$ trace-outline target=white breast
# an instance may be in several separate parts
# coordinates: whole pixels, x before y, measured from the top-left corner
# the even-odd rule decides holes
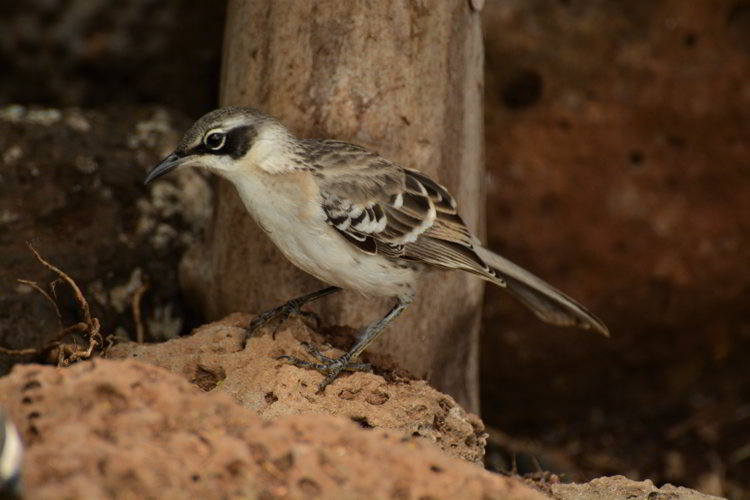
[[[379,255],[369,255],[356,248],[327,223],[321,204],[317,185],[309,172],[300,172],[272,175],[256,171],[253,175],[245,175],[232,179],[245,206],[256,221],[282,252],[293,264],[323,281],[342,288],[356,290],[370,295],[389,296],[412,295],[416,284],[417,273],[413,268],[400,265]]]

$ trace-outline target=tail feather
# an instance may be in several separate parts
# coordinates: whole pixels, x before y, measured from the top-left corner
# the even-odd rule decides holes
[[[543,321],[560,326],[573,326],[585,329],[591,329],[605,336],[609,336],[609,330],[602,321],[574,300],[519,266],[481,246],[477,245],[475,249],[477,253],[495,272],[500,279],[504,281],[506,290],[531,310]],[[491,277],[486,278],[493,281]]]

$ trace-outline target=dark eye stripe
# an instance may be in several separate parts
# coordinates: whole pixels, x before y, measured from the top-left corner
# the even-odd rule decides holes
[[[252,145],[257,135],[257,129],[250,125],[233,128],[227,133],[226,142],[221,151],[223,154],[227,154],[234,159],[239,159],[245,155]]]
[[[227,155],[234,159],[238,159],[243,157],[251,147],[257,135],[257,131],[254,126],[249,125],[236,127],[224,133],[224,142],[217,150],[206,144],[208,137],[206,137],[197,145],[187,152],[190,154],[194,154],[198,155],[202,154]]]

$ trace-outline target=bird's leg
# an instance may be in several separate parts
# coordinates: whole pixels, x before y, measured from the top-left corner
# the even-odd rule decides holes
[[[257,329],[276,319],[280,319],[273,332],[273,338],[275,338],[277,332],[282,325],[292,316],[312,317],[319,321],[318,316],[314,313],[300,310],[305,304],[341,290],[339,287],[331,286],[303,296],[295,298],[280,306],[257,315],[250,323],[247,329],[244,342],[248,340]]]
[[[285,354],[276,359],[284,359],[297,366],[317,370],[326,376],[319,386],[318,392],[323,392],[326,386],[330,384],[343,371],[369,371],[370,365],[366,363],[352,363],[351,361],[363,352],[394,319],[398,316],[408,307],[412,300],[411,296],[399,297],[399,303],[391,309],[385,317],[367,326],[361,333],[357,341],[350,351],[338,358],[330,358],[321,354],[318,349],[308,344],[303,344],[306,350],[321,362],[317,363],[301,360]]]

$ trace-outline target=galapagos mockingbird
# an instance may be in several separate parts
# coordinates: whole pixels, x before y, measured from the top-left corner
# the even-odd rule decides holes
[[[414,298],[418,276],[428,269],[463,270],[504,288],[546,323],[590,329],[608,336],[604,323],[571,298],[511,262],[483,247],[467,228],[457,212],[455,200],[445,188],[422,173],[398,165],[363,147],[335,140],[298,139],[278,121],[252,108],[227,107],[205,114],[186,133],[176,149],[147,175],[146,184],[175,169],[191,166],[202,167],[229,180],[234,185],[250,215],[292,264],[333,286],[295,299],[257,316],[250,324],[248,335],[270,321],[302,313],[300,308],[306,303],[345,288],[371,295],[394,297],[398,302],[384,317],[364,327],[351,351],[336,359],[326,357],[311,345],[305,347],[320,362],[314,363],[287,356],[281,357],[299,366],[316,369],[326,375],[319,387],[321,391],[344,370],[366,370],[370,365],[353,362],[393,319],[403,312]]]

